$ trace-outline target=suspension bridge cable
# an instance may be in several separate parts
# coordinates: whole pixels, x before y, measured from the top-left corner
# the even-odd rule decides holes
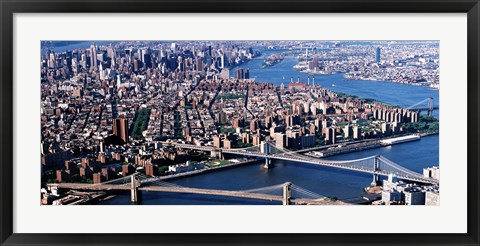
[[[301,193],[314,198],[318,198],[325,197],[314,192],[301,187],[293,184],[291,186],[293,190],[294,190]]]
[[[409,109],[416,107],[414,106],[416,106],[428,101],[429,99],[430,101],[430,98],[426,98],[428,99],[425,99],[410,106],[404,109],[410,110]]]
[[[316,197],[322,196],[314,192],[298,186],[294,185],[293,188],[294,189],[295,189],[299,191],[303,192],[307,194],[309,194]]]
[[[422,177],[424,176],[418,173],[401,166],[398,164],[382,156],[378,158],[385,164],[391,167],[396,171],[400,171],[409,175],[411,175],[415,177]]]
[[[270,186],[265,187],[261,187],[247,190],[240,190],[243,192],[253,193],[261,191],[274,191],[274,189],[277,189],[283,187],[283,184],[279,184]]]
[[[100,185],[111,184],[115,184],[124,180],[125,180],[129,181],[127,183],[131,180],[130,179],[131,174],[130,176],[126,176],[121,178],[116,179],[107,181],[105,182],[94,184],[95,185]]]
[[[165,186],[175,188],[188,188],[186,187],[185,187],[175,184],[167,182],[160,180],[154,180],[156,181],[151,181],[147,184],[151,185],[154,184],[152,185]]]

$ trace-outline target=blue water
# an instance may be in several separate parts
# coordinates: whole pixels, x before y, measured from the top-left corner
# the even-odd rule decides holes
[[[363,98],[369,98],[393,105],[397,105],[403,107],[409,107],[427,98],[432,97],[435,106],[439,106],[439,91],[428,87],[423,87],[404,84],[381,81],[347,80],[343,78],[343,74],[325,75],[310,75],[294,70],[292,67],[298,63],[295,59],[287,58],[280,63],[268,68],[262,69],[261,66],[264,60],[256,59],[229,70],[231,75],[235,75],[235,69],[241,68],[249,70],[251,78],[255,78],[259,82],[270,82],[279,85],[283,82],[286,87],[290,83],[292,76],[294,83],[298,81],[307,83],[309,75],[311,84],[315,77],[315,84],[331,90],[357,96]],[[434,111],[434,116],[439,119],[439,111]],[[274,52],[268,51],[261,56],[267,56]],[[420,106],[427,106],[426,102]]]
[[[352,171],[318,166],[302,163],[294,163],[278,160],[273,160],[271,169],[264,169],[261,163],[194,176],[177,180],[173,180],[168,182],[187,187],[211,189],[238,190],[244,190],[280,184],[286,182],[290,182],[321,195],[335,197],[341,199],[353,197],[363,194],[363,188],[369,185],[372,180],[372,175]],[[438,165],[439,158],[438,153],[438,135],[423,137],[420,141],[404,143],[384,148],[375,149],[359,152],[355,152],[327,158],[333,160],[344,160],[361,158],[380,154],[401,165],[414,171],[421,172],[424,167]],[[207,204],[212,205],[224,204],[229,205],[237,205],[248,204],[252,205],[269,204],[281,204],[273,202],[250,199],[229,198],[214,196],[194,195],[190,194],[143,192],[143,205],[203,205]],[[128,193],[104,202],[101,204],[130,204]]]
[[[66,45],[58,45],[54,43],[48,47],[43,47],[42,52],[43,55],[47,50],[47,48],[55,52],[64,52],[68,50],[71,51],[77,49],[83,49],[90,48],[90,47],[92,43],[91,41],[81,41],[83,42],[74,43]],[[95,41],[93,42],[97,45],[107,45],[116,41]]]
[[[342,160],[357,159],[371,156],[379,154],[401,165],[402,166],[419,173],[423,173],[423,168],[425,167],[438,166],[439,162],[439,135],[433,135],[431,136],[423,137],[418,141],[408,142],[404,143],[381,148],[349,153],[327,158],[327,159],[338,160]]]
[[[341,199],[357,196],[363,194],[363,188],[369,185],[372,180],[371,175],[345,170],[274,160],[270,169],[264,169],[260,163],[180,179],[168,182],[187,187],[205,188],[229,190],[243,190],[280,184],[288,181],[324,196],[333,196]],[[394,105],[405,107],[410,106],[429,97],[434,98],[434,105],[438,105],[439,91],[428,88],[388,82],[374,81],[344,80],[341,74],[334,75],[315,75],[315,83],[332,90],[365,98],[370,98]],[[328,158],[335,160],[355,159],[380,154],[401,165],[417,172],[421,172],[424,167],[439,165],[439,135],[434,136],[424,137],[419,141],[404,143],[383,148],[345,154]],[[269,205],[281,203],[248,199],[232,198],[187,194],[151,192],[143,192],[143,205],[159,205],[163,204],[178,205],[241,205],[245,204],[256,205]],[[292,76],[296,82],[299,76],[301,82],[307,82],[308,75],[294,70],[293,66],[297,63],[292,59],[286,59],[279,64],[264,69],[260,68],[263,59],[257,59],[241,65],[240,68],[249,68],[251,77],[260,82],[272,82],[277,85],[284,83],[288,85]],[[128,192],[101,203],[102,204],[130,204],[130,197]],[[438,111],[433,115],[438,118]],[[233,68],[231,74],[235,73]]]

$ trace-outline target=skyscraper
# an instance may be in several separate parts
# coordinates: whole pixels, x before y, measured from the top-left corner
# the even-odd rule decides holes
[[[136,72],[139,70],[139,61],[136,57],[133,62],[134,68],[133,70]]]
[[[151,68],[153,67],[151,55],[150,53],[145,53],[144,55],[143,53],[143,58],[144,66],[147,68]]]
[[[197,57],[196,60],[196,71],[203,71],[203,62],[201,57]]]
[[[129,139],[128,132],[128,120],[126,119],[115,119],[113,122],[113,134],[120,138],[123,142],[123,144],[129,143],[128,142],[128,137]]]
[[[376,50],[375,55],[375,59],[376,63],[380,63],[381,55],[381,51],[380,47],[377,47]]]
[[[97,67],[97,52],[96,47],[93,43],[90,48],[91,50],[90,58],[91,60],[91,66],[96,67]]]

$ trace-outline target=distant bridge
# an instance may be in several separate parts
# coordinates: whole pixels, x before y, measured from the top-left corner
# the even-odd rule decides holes
[[[435,179],[425,177],[421,174],[408,169],[380,155],[372,156],[364,158],[352,160],[330,160],[320,159],[300,154],[295,151],[289,151],[282,148],[278,148],[270,141],[263,142],[259,145],[247,148],[233,149],[218,148],[209,146],[202,146],[177,143],[168,143],[178,148],[212,152],[216,154],[221,158],[223,154],[232,154],[244,156],[258,157],[265,158],[265,168],[269,167],[271,159],[283,160],[300,163],[306,163],[316,165],[349,170],[372,174],[373,176],[373,182],[379,183],[379,175],[386,176],[390,174],[394,174],[400,179],[417,182],[433,184],[437,184],[440,182]]]
[[[432,116],[434,110],[439,110],[439,106],[434,106],[433,103],[433,98],[430,97],[425,99],[410,106],[405,109],[407,109],[411,111],[416,111],[420,112],[423,111],[427,111],[429,116]],[[427,106],[420,106],[420,105],[425,103],[426,102],[428,103]]]
[[[246,190],[226,190],[208,189],[184,187],[174,184],[162,181],[159,179],[149,178],[142,174],[136,174],[98,184],[63,183],[55,184],[48,184],[48,189],[64,189],[87,190],[120,190],[131,191],[131,202],[138,203],[141,199],[141,191],[158,192],[181,193],[234,197],[283,202],[282,205],[299,204],[315,204],[319,205],[330,204],[336,203],[328,198],[288,182],[282,184]]]

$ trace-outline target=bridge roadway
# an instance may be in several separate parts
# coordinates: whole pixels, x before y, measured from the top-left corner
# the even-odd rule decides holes
[[[279,154],[272,154],[268,156],[270,159],[274,159],[305,163],[336,168],[344,169],[366,173],[387,176],[391,173],[387,171],[376,171],[372,168],[365,167],[363,166],[351,165],[343,163],[331,161],[316,159],[307,156],[303,157],[304,156],[298,154],[292,155],[294,152],[290,153],[292,154],[287,153]],[[246,156],[261,157],[265,159],[266,155],[260,152],[248,151],[244,149],[224,149],[206,146],[201,146],[186,144],[174,143],[170,143],[177,147],[188,149],[198,150],[203,151],[221,151],[222,153],[242,155]],[[417,182],[427,183],[434,184],[438,184],[438,180],[404,175],[402,174],[397,174],[397,177],[400,179]]]
[[[283,197],[281,196],[270,195],[266,194],[252,193],[240,191],[219,190],[179,187],[153,186],[140,186],[137,190],[156,192],[186,193],[208,195],[226,196],[233,197],[248,198],[264,200],[275,201],[282,201]],[[123,185],[113,184],[86,184],[64,183],[60,183],[58,184],[49,184],[50,187],[56,187],[60,189],[92,190],[131,190],[131,187],[129,183]]]
[[[269,195],[267,194],[253,193],[242,191],[220,190],[195,188],[179,187],[151,186],[140,186],[138,190],[154,192],[186,193],[195,194],[234,197],[254,199],[283,202],[283,196]],[[122,190],[126,191],[131,190],[131,186],[129,183],[121,185],[117,184],[89,184],[67,183],[59,183],[57,184],[48,184],[49,187],[55,187],[59,189],[91,190]],[[329,204],[329,201],[322,199],[291,198],[290,203],[313,204],[322,205]]]
[[[344,169],[361,172],[371,174],[376,174],[384,176],[389,176],[390,172],[384,170],[376,171],[372,168],[365,167],[363,166],[351,165],[344,163],[337,163],[325,161],[320,160],[316,159],[293,157],[287,157],[279,155],[273,155],[269,158],[274,159],[301,162],[321,166],[325,166]],[[397,174],[397,178],[417,182],[428,183],[437,185],[438,181],[433,179],[421,178],[399,174]]]
[[[431,108],[429,107],[423,107],[411,108],[408,110],[413,111],[428,111],[439,110],[439,107],[437,106],[435,106]]]
[[[349,145],[361,143],[379,141],[378,139],[364,139],[360,140],[345,142],[341,142],[339,143],[326,145],[307,148],[300,149],[298,150],[290,151],[287,153],[301,153],[319,150],[322,150],[334,147],[338,147],[340,145]],[[214,147],[206,146],[200,146],[189,144],[184,144],[172,142],[168,142],[162,141],[161,143],[165,145],[179,146],[181,148],[192,149],[196,150],[209,151],[215,151],[215,148],[218,152],[220,149]],[[242,152],[238,152],[244,150],[245,148],[239,149],[222,149],[222,153],[229,153],[238,154]],[[248,155],[255,156],[264,158],[266,155],[258,153],[252,152],[244,155]]]

